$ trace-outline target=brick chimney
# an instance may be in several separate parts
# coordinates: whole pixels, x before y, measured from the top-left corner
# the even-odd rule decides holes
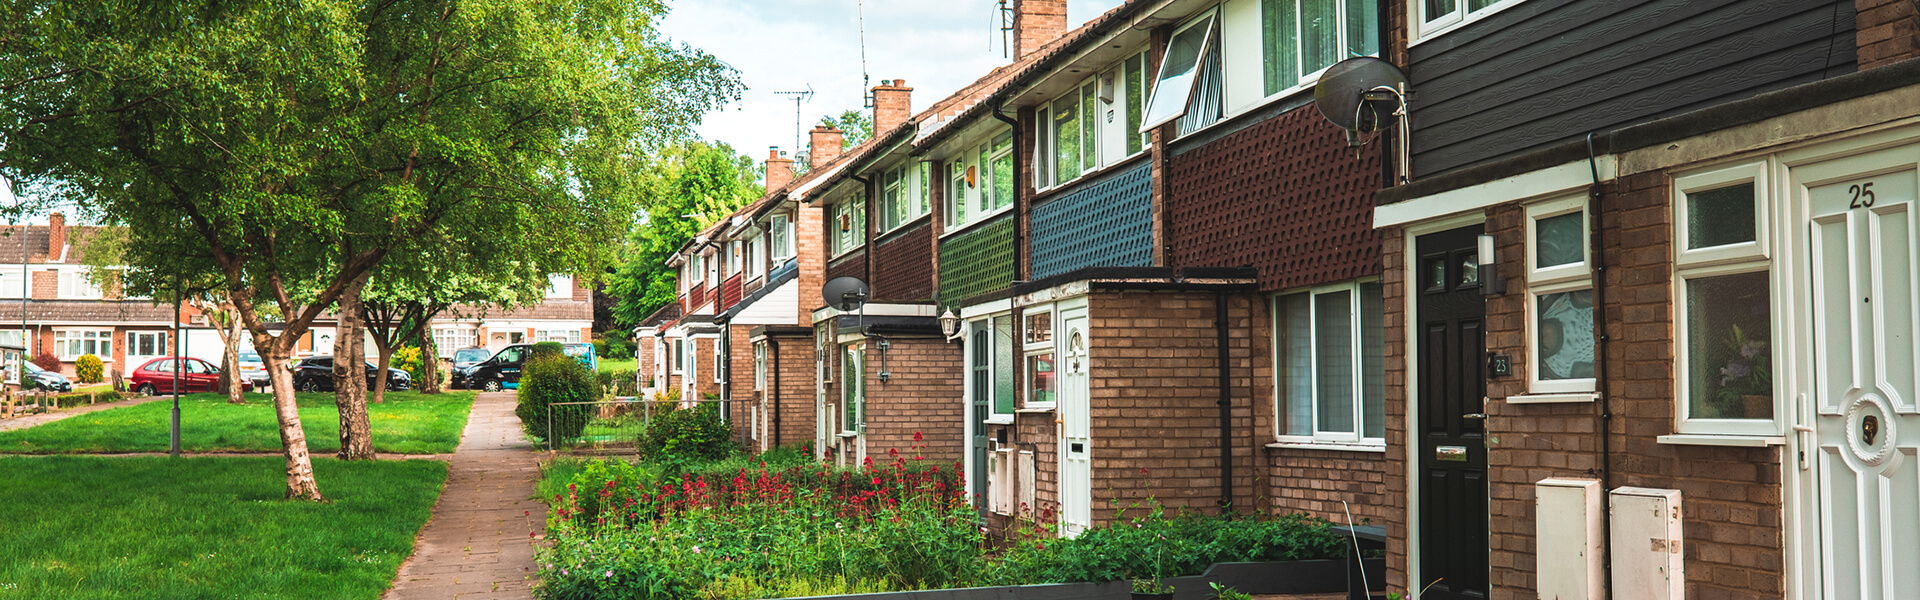
[[[883,80],[880,85],[873,88],[874,116],[873,114],[874,135],[875,139],[883,137],[896,128],[906,123],[911,116],[911,103],[910,99],[912,88],[906,86],[904,80]]]
[[[1013,0],[1013,57],[1016,62],[1063,35],[1067,30],[1067,0]]]
[[[785,186],[794,179],[793,159],[784,156],[776,147],[769,147],[769,156],[765,164],[765,188],[770,192]]]
[[[819,167],[830,163],[841,155],[844,134],[842,130],[822,124],[818,125],[809,132],[810,142],[810,148],[809,163],[811,167]]]
[[[62,256],[67,240],[67,231],[63,214],[59,212],[49,214],[47,261],[56,262],[62,260]]]

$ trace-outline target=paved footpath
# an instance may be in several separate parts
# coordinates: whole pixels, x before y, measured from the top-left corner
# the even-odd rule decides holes
[[[172,396],[151,396],[58,410],[50,412],[0,420],[0,432],[22,429],[93,412],[163,400],[170,400]]]
[[[413,556],[400,568],[394,587],[385,594],[386,600],[466,600],[531,599],[529,588],[534,573],[534,540],[528,535],[544,528],[545,506],[532,499],[538,474],[535,451],[523,438],[519,420],[513,413],[515,397],[512,392],[478,393],[463,439],[451,459],[449,482],[419,538]]]

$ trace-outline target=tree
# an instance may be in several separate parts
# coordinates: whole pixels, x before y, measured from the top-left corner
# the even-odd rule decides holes
[[[127,3],[114,0],[47,0],[0,22],[0,174],[78,203],[105,224],[127,228],[127,290],[162,290],[168,276],[216,280],[229,296],[270,373],[285,458],[288,498],[320,500],[285,361],[312,323],[392,255],[427,254],[453,247],[470,254],[509,253],[528,271],[569,272],[608,262],[594,244],[625,230],[633,202],[632,158],[687,135],[705,111],[738,97],[740,87],[730,68],[702,52],[661,40],[655,25],[666,9],[660,1],[529,0],[471,3],[443,0],[268,2],[258,0]],[[269,328],[274,309],[286,320]]]
[[[628,237],[626,258],[609,278],[608,293],[618,298],[614,311],[617,321],[629,328],[677,297],[677,274],[664,262],[703,228],[764,195],[764,189],[757,181],[752,158],[735,153],[728,145],[691,142],[664,150],[642,170],[638,184],[645,220],[636,226]],[[698,215],[689,219],[682,215]]]
[[[838,116],[822,117],[820,124],[837,129],[842,131],[841,151],[852,148],[872,138],[874,134],[870,113],[860,110],[846,110]],[[811,169],[812,148],[810,141],[806,147],[795,159],[796,174],[804,174]]]
[[[394,351],[406,341],[419,339],[422,352],[434,351],[431,342],[431,320],[456,305],[481,305],[506,309],[538,303],[543,300],[550,280],[545,274],[523,273],[508,277],[489,277],[504,265],[493,265],[464,260],[456,256],[438,256],[427,263],[406,267],[396,263],[387,264],[371,282],[362,303],[362,315],[378,353],[377,372],[382,375],[373,381],[372,402],[383,403],[386,390],[386,372],[391,367]],[[421,383],[437,393],[437,371],[428,369],[426,374],[436,380]],[[435,353],[422,356],[423,363],[429,364],[438,361]]]

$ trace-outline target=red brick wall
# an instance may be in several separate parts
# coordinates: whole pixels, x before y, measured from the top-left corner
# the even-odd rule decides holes
[[[1406,364],[1407,356],[1405,303],[1404,234],[1400,228],[1386,228],[1379,231],[1382,238],[1382,297],[1386,311],[1383,320],[1385,423],[1387,453],[1383,457],[1383,491],[1382,508],[1374,521],[1385,529],[1387,540],[1387,585],[1390,590],[1408,590],[1407,512],[1409,507],[1408,468],[1405,452],[1409,439],[1406,423],[1407,409]]]
[[[36,270],[31,272],[32,279],[31,284],[31,298],[37,300],[49,300],[57,298],[58,290],[58,272],[54,270]]]
[[[709,394],[716,394],[720,393],[719,384],[714,381],[716,365],[714,359],[714,346],[718,341],[718,337],[699,337],[687,341],[687,352],[699,352],[695,361],[695,372],[682,374],[690,378],[696,395],[689,400],[703,399]]]
[[[774,416],[770,415],[767,423],[769,439],[773,446],[805,442],[813,439],[815,428],[815,370],[817,366],[812,337],[770,337],[767,341],[769,345],[769,364],[768,385],[772,390],[762,390],[765,406],[775,407],[779,421],[776,425]]]
[[[859,278],[863,280],[867,279],[866,266],[866,251],[862,249],[850,253],[828,264],[822,284],[835,278],[846,276]],[[819,286],[813,288],[812,293],[817,296],[819,292]],[[810,317],[806,320],[811,321]]]
[[[1856,15],[1855,19],[1858,68],[1863,70],[1886,65],[1920,56],[1920,0],[1855,0]]]
[[[963,450],[962,354],[959,345],[932,338],[891,338],[891,347],[883,361],[876,338],[868,338],[865,355],[866,381],[866,406],[865,435],[868,454],[877,462],[883,459],[889,449],[897,449],[904,455],[911,454],[915,446],[926,446],[918,451],[928,459],[948,462],[960,460]],[[891,372],[890,380],[882,383],[879,378],[883,365]],[[914,441],[915,434],[921,435],[921,441]]]
[[[920,223],[879,242],[874,248],[874,281],[870,282],[875,301],[924,301],[933,299],[933,228],[930,220],[923,219]]]
[[[636,374],[640,387],[652,387],[656,376],[655,361],[656,350],[655,345],[655,338],[648,336],[635,337]]]
[[[1171,159],[1168,169],[1166,228],[1171,263],[1176,266],[1256,266],[1261,290],[1269,291],[1378,274],[1380,241],[1372,226],[1373,193],[1380,185],[1382,143],[1377,141],[1363,148],[1359,161],[1346,146],[1342,131],[1329,123],[1310,105],[1261,122]]]
[[[812,323],[811,311],[825,306],[819,291],[825,280],[823,276],[826,263],[824,229],[824,209],[811,206],[799,206],[794,213],[796,259],[799,263],[796,281],[799,285],[799,304],[798,323]]]
[[[757,448],[757,441],[751,438],[752,428],[751,418],[753,405],[758,401],[755,393],[753,345],[749,335],[750,325],[728,325],[725,330],[730,342],[728,353],[731,364],[727,371],[729,404],[728,415],[735,439],[741,442],[744,447]]]

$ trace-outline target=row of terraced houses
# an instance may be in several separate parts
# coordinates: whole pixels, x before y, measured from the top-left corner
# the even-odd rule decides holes
[[[683,296],[643,325],[643,385],[721,401],[739,439],[753,450],[800,443],[841,465],[912,446],[962,463],[988,522],[999,528],[1026,511],[1054,515],[1062,536],[1113,521],[1116,509],[1147,497],[1190,509],[1299,512],[1382,527],[1389,587],[1427,598],[1902,598],[1920,594],[1920,319],[1915,197],[1920,182],[1920,53],[1914,0],[1134,0],[1069,31],[1064,0],[1014,1],[1014,61],[916,112],[909,81],[888,80],[873,89],[874,139],[839,154],[841,131],[814,129],[810,170],[799,178],[777,150],[767,158],[767,196],[707,229],[673,257]],[[1314,107],[1314,87],[1330,64],[1355,55],[1385,58],[1408,76],[1410,139],[1364,134],[1355,146]],[[861,310],[839,311],[820,288],[837,277],[856,277],[871,289]]]

